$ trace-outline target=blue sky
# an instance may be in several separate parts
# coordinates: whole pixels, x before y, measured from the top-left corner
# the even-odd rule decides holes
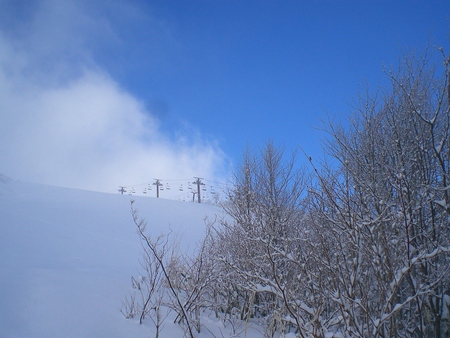
[[[83,1],[59,0],[23,1],[0,0],[0,85],[3,89],[0,116],[0,172],[17,179],[104,191],[114,190],[116,186],[150,181],[155,177],[174,179],[197,176],[223,181],[229,172],[231,164],[236,166],[246,145],[259,148],[269,138],[291,150],[301,145],[312,156],[321,156],[320,140],[325,135],[316,129],[328,114],[342,121],[351,111],[350,103],[365,82],[373,89],[387,82],[382,69],[394,67],[402,53],[415,49],[422,52],[430,41],[450,53],[450,3],[446,1],[139,1]]]

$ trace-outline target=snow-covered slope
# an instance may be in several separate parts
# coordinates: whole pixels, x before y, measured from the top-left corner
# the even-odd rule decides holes
[[[0,337],[151,337],[149,324],[139,325],[136,321],[125,319],[118,309],[130,289],[130,277],[138,272],[141,247],[130,213],[130,196],[99,193],[18,182],[0,175]],[[211,218],[222,212],[219,208],[209,205],[144,197],[133,197],[141,217],[148,220],[148,231],[157,234],[168,231],[169,225],[181,238],[181,250],[193,250],[196,243],[204,234],[204,216]],[[166,328],[167,337],[176,337],[175,329]]]

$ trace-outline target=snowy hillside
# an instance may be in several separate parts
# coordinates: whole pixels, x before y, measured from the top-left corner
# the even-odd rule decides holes
[[[121,302],[130,289],[130,277],[138,271],[141,246],[130,213],[130,195],[107,194],[18,182],[0,175],[0,337],[152,337],[150,323],[139,325],[137,320],[126,320],[119,310]],[[216,206],[144,197],[133,197],[141,216],[148,220],[148,231],[155,234],[168,231],[169,225],[181,238],[181,251],[193,250],[197,241],[204,235],[204,216],[212,218],[222,211]],[[162,336],[173,337],[182,336],[182,329],[168,321]],[[198,337],[210,337],[208,333],[201,333]]]

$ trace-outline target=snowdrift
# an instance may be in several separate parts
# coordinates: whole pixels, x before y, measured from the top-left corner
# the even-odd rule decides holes
[[[139,265],[141,247],[130,212],[130,199],[136,199],[135,207],[139,209],[140,216],[148,221],[148,231],[156,235],[169,232],[169,226],[180,238],[180,250],[194,250],[197,242],[202,238],[205,228],[205,217],[212,219],[222,212],[220,208],[209,205],[152,198],[100,193],[19,182],[0,175],[0,337],[150,337],[152,332],[149,323],[140,325],[134,320],[126,320],[119,310],[121,302],[130,289],[130,275],[136,275]],[[168,327],[162,332],[162,336],[173,337],[182,335],[182,329]]]

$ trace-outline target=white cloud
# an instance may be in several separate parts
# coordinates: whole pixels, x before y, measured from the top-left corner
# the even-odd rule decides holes
[[[0,162],[0,172],[17,179],[102,191],[114,191],[118,186],[150,181],[155,177],[175,179],[199,176],[214,179],[223,166],[224,155],[214,142],[206,139],[194,132],[192,137],[184,132],[175,140],[166,136],[159,128],[158,122],[137,98],[123,88],[93,61],[89,47],[94,42],[90,31],[94,32],[97,39],[105,36],[112,41],[116,38],[107,21],[95,19],[71,1],[42,1],[24,26],[28,29],[16,28],[7,30],[3,26],[0,35]]]

